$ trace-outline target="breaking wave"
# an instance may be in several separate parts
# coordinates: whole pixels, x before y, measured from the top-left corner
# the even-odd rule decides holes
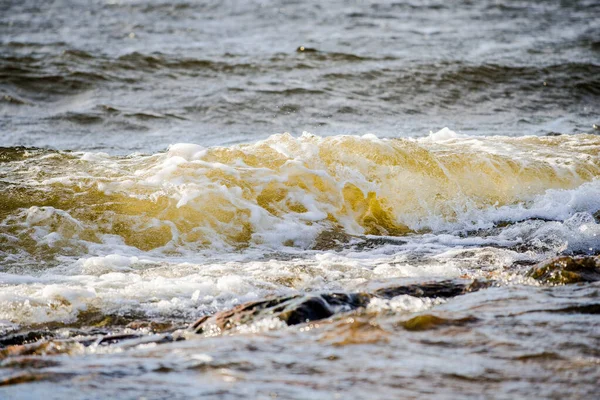
[[[401,236],[419,233],[467,232],[530,219],[565,221],[578,213],[592,214],[600,210],[600,137],[592,135],[567,135],[551,137],[469,137],[445,129],[421,139],[380,139],[372,135],[323,137],[306,134],[296,138],[288,134],[276,135],[252,144],[207,148],[193,144],[177,144],[158,154],[115,157],[102,153],[77,153],[6,147],[0,153],[0,239],[4,260],[17,257],[24,252],[41,257],[86,253],[94,246],[126,246],[145,251],[176,252],[184,248],[223,251],[254,246],[311,248],[324,234]]]

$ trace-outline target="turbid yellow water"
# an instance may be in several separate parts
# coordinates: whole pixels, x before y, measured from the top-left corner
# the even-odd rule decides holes
[[[361,137],[341,136],[324,138],[308,134],[295,138],[288,134],[276,135],[254,144],[208,148],[185,144],[172,145],[167,152],[144,156],[113,157],[100,153],[51,152],[41,150],[5,149],[0,172],[4,189],[0,196],[4,221],[2,227],[4,245],[35,252],[41,241],[50,246],[74,248],[81,242],[101,243],[105,235],[116,235],[127,245],[143,250],[160,249],[174,251],[181,246],[197,248],[240,247],[265,244],[271,246],[309,247],[321,232],[333,230],[351,235],[375,235],[400,236],[417,232],[432,232],[489,227],[498,222],[492,211],[508,207],[525,207],[548,190],[574,189],[600,176],[600,137],[592,135],[567,135],[555,137],[461,137],[447,129],[423,139],[379,139],[371,135]]]

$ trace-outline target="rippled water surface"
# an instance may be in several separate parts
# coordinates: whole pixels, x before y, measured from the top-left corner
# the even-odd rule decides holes
[[[134,398],[323,398],[594,398],[600,389],[600,34],[598,1],[330,1],[0,1],[0,398]]]
[[[588,132],[597,121],[600,71],[598,65],[600,43],[596,23],[600,12],[596,0],[536,2],[520,1],[397,2],[353,1],[316,2],[308,1],[207,1],[44,1],[4,1],[0,18],[1,62],[1,122],[6,145],[49,146],[64,149],[90,149],[124,153],[162,150],[169,143],[188,142],[214,145],[253,141],[284,130],[298,134],[305,130],[320,135],[375,133],[379,136],[420,136],[447,126],[472,134],[503,134],[510,135]]]

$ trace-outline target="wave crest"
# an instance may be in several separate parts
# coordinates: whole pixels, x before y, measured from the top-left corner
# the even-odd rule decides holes
[[[89,246],[106,244],[130,246],[143,250],[177,251],[181,247],[228,249],[253,245],[310,247],[324,231],[335,231],[350,235],[374,235],[399,236],[417,232],[479,229],[492,227],[496,222],[555,213],[556,205],[544,207],[543,195],[558,199],[557,191],[574,190],[589,182],[586,192],[597,191],[596,179],[600,174],[600,138],[591,134],[551,137],[468,137],[444,130],[421,139],[380,139],[372,135],[320,137],[309,134],[296,138],[288,134],[275,135],[254,144],[206,148],[197,145],[179,144],[171,146],[167,152],[146,156],[114,157],[101,153],[33,152],[11,156],[7,148],[0,169],[2,216],[0,242],[16,251],[35,253],[41,247],[65,246],[77,250],[72,241]],[[598,211],[600,202],[589,200],[565,213]]]

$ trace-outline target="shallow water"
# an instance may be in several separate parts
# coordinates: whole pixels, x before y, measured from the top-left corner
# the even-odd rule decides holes
[[[600,13],[597,2],[402,2],[202,2],[156,1],[0,1],[0,398],[240,398],[593,398],[600,388],[599,264],[600,244],[600,80],[600,44],[595,25]],[[303,298],[358,294],[362,302],[329,306],[326,316],[297,324],[289,318]],[[254,313],[230,325],[187,328],[199,318],[222,314],[246,302],[255,302]],[[572,270],[563,260],[555,273],[539,267],[558,255],[585,261],[587,270]],[[293,299],[284,313],[261,306],[263,300],[283,301]]]

